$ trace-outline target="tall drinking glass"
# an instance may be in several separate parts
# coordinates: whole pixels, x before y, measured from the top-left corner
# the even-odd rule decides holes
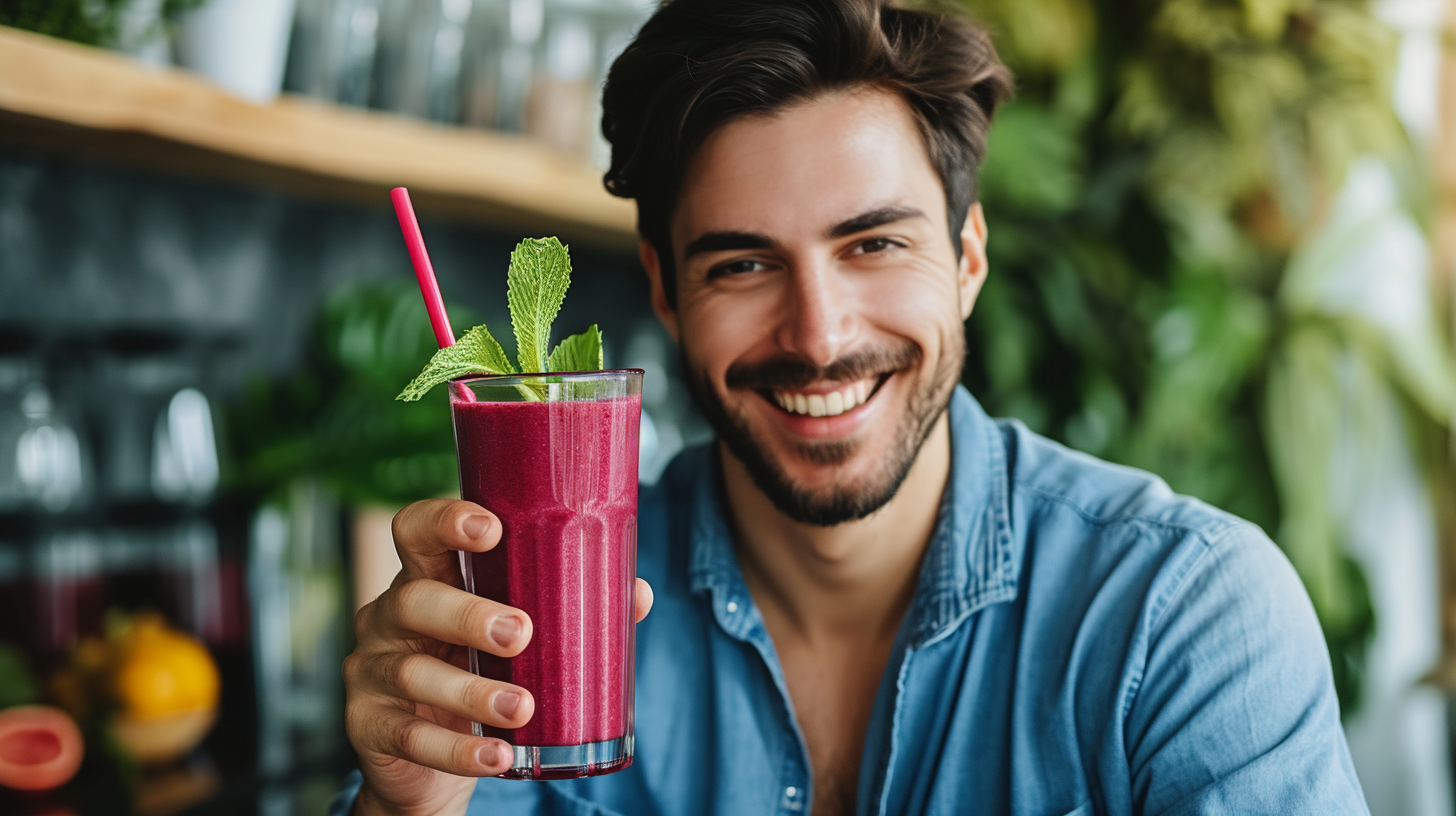
[[[476,725],[477,734],[498,737],[514,747],[514,765],[504,776],[521,779],[552,779],[600,775],[628,767],[633,758],[634,642],[638,453],[642,370],[480,377],[452,382],[450,390],[462,495],[499,516],[503,527],[501,542],[488,553],[461,553],[466,590],[525,611],[534,623],[531,643],[513,659],[471,651],[471,668],[481,676],[522,686],[533,694],[536,704],[533,719],[517,730]]]

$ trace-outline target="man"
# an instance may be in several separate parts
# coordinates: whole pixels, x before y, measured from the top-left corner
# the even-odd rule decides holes
[[[640,502],[639,569],[658,597],[639,584],[635,765],[609,776],[544,784],[490,779],[510,762],[501,742],[469,735],[468,721],[519,727],[535,710],[529,690],[478,678],[459,668],[464,645],[509,657],[531,646],[525,613],[462,592],[454,551],[489,549],[502,529],[490,509],[455,501],[420,502],[398,514],[394,534],[404,567],[393,587],[358,616],[358,648],[346,663],[349,732],[363,775],[335,806],[361,814],[1028,814],[1366,813],[1342,735],[1325,647],[1307,597],[1287,562],[1257,528],[1171,492],[1156,478],[1067,451],[1012,422],[992,422],[958,384],[964,355],[963,324],[987,275],[985,221],[972,189],[990,116],[1011,85],[984,33],[964,22],[862,0],[674,0],[661,8],[614,66],[605,89],[603,128],[614,149],[608,189],[638,201],[642,256],[656,313],[679,344],[693,396],[718,433],[714,445],[684,453]]]

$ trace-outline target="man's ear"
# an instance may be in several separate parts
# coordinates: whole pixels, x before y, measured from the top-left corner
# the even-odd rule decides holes
[[[662,281],[662,269],[656,249],[651,243],[644,239],[639,242],[639,257],[649,279],[651,305],[658,319],[675,342],[680,342],[680,330],[676,311],[667,299]]]
[[[987,228],[981,203],[977,201],[970,206],[961,233],[962,253],[958,275],[959,306],[963,321],[968,318],[989,271],[986,253]]]

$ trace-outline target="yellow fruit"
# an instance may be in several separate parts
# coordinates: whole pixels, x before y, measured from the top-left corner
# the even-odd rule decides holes
[[[219,675],[216,665],[207,649],[192,637],[168,628],[161,618],[149,615],[138,615],[133,621],[117,663],[114,678],[114,691],[123,711],[130,716],[143,719],[215,707],[219,697]]]

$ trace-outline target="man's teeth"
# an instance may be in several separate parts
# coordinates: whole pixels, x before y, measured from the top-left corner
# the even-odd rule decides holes
[[[774,391],[773,396],[778,405],[786,411],[816,417],[835,416],[850,410],[867,401],[871,387],[869,380],[863,380],[836,391],[825,394],[807,394],[795,392]]]

